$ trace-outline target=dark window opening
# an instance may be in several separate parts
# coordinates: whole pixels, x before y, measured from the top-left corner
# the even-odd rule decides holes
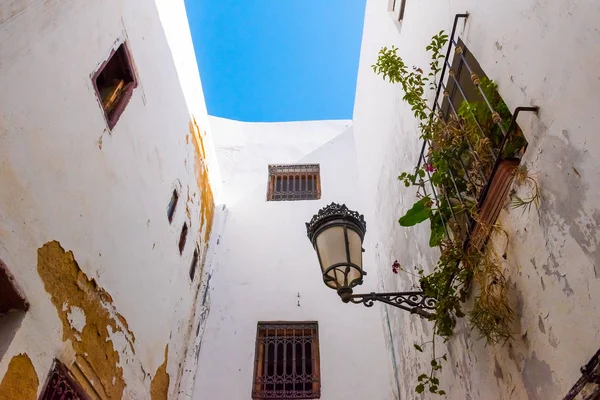
[[[196,249],[194,251],[192,261],[189,272],[189,276],[191,281],[193,281],[198,262],[199,254],[197,246]]]
[[[168,206],[167,213],[169,223],[171,223],[172,222],[176,207],[178,200],[178,194],[176,190],[173,190],[173,193],[170,201]]]
[[[318,164],[308,164],[306,165],[273,165],[269,166],[269,183],[267,197],[268,201],[317,200],[321,198],[320,175],[320,168]]]
[[[48,376],[43,389],[38,400],[61,400],[65,399],[80,400],[87,400],[91,398],[84,392],[81,386],[62,363],[55,359],[51,370]]]
[[[392,9],[397,17],[398,21],[402,21],[404,17],[404,13],[406,2],[406,0],[394,0],[393,4]]]
[[[124,110],[132,95],[133,89],[138,85],[133,70],[129,52],[126,45],[123,43],[118,48],[100,68],[93,76],[93,81],[97,95],[101,103],[110,130],[114,127],[117,121]]]
[[[29,306],[25,299],[20,295],[15,286],[11,277],[2,261],[0,261],[0,360],[8,348],[13,338],[20,326],[26,311],[28,310]]]
[[[255,355],[255,375],[252,395],[253,399],[313,399],[320,398],[320,374],[318,340],[318,328],[316,322],[259,322],[258,327]]]
[[[182,254],[185,247],[186,242],[187,238],[188,227],[186,222],[184,222],[181,232],[179,242],[179,248],[180,254]]]

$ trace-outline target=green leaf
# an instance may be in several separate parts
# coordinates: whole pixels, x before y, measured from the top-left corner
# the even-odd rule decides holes
[[[415,391],[420,394],[424,392],[425,388],[424,384],[420,384],[415,387]]]
[[[437,386],[433,385],[434,386],[430,386],[429,391],[432,393],[436,393],[438,388]]]
[[[426,196],[414,204],[411,209],[408,210],[406,214],[402,217],[398,221],[401,226],[410,227],[422,222],[429,218],[430,213],[431,209],[429,205],[431,201],[429,197]]]
[[[435,247],[440,245],[445,236],[445,231],[442,218],[440,212],[435,212],[430,220],[431,234],[430,233],[429,247]]]
[[[438,393],[440,395],[446,395],[446,392],[443,390],[439,390]]]
[[[431,360],[431,366],[433,367],[437,366],[437,361],[435,360]]]
[[[419,374],[418,381],[420,382],[427,378],[428,377],[427,374],[421,374],[420,376]]]
[[[435,377],[434,377],[432,378],[431,379],[431,383],[434,385],[439,385],[439,379]]]
[[[421,346],[415,343],[414,346],[417,351],[422,352],[423,352],[423,350]]]

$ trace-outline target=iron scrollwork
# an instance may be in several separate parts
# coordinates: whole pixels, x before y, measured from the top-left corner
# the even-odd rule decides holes
[[[367,307],[372,307],[375,301],[379,301],[405,310],[410,312],[413,314],[417,314],[425,318],[430,318],[435,314],[429,311],[435,311],[437,300],[427,296],[421,291],[412,291],[410,292],[382,293],[372,292],[368,294],[353,294],[349,300],[353,303],[358,304],[362,303]]]

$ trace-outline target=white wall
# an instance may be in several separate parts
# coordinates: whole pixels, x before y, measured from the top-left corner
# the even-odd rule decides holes
[[[540,116],[522,115],[518,121],[529,143],[523,162],[536,174],[544,198],[539,212],[502,211],[500,220],[511,236],[506,266],[517,313],[516,340],[511,346],[484,347],[462,324],[450,344],[450,360],[444,371],[442,385],[452,399],[545,399],[562,397],[580,375],[579,369],[597,350],[600,337],[600,311],[596,297],[600,289],[600,258],[597,251],[600,195],[597,183],[600,162],[593,152],[600,145],[596,127],[596,115],[600,105],[600,82],[596,63],[600,58],[598,22],[600,5],[593,1],[558,2],[546,0],[534,1],[485,2],[470,0],[441,2],[433,0],[407,1],[404,19],[400,31],[387,10],[388,0],[368,0],[353,120],[359,172],[367,219],[370,223],[371,235],[366,242],[366,256],[377,259],[383,286],[388,290],[411,287],[411,278],[392,274],[390,265],[396,258],[405,266],[431,266],[437,261],[437,251],[428,249],[428,227],[402,228],[395,221],[415,202],[414,190],[405,188],[395,177],[415,167],[420,148],[419,132],[409,109],[403,103],[401,89],[376,76],[371,68],[381,47],[395,45],[408,66],[427,66],[429,62],[424,50],[433,35],[443,29],[449,32],[455,13],[470,12],[468,23],[459,23],[458,32],[490,78],[498,83],[500,93],[511,109],[521,105],[540,105]],[[430,337],[431,325],[390,309],[392,337],[387,346],[395,346],[400,398],[412,398],[417,376],[429,359],[413,350],[412,344]]]
[[[13,1],[0,5],[0,201],[0,256],[32,305],[0,363],[0,376],[4,375],[12,355],[24,352],[31,358],[42,387],[54,356],[67,359],[69,343],[63,343],[62,324],[36,269],[36,250],[53,239],[72,252],[82,271],[111,295],[115,309],[123,316],[135,338],[132,348],[126,344],[123,335],[117,331],[110,337],[118,353],[126,384],[124,398],[148,398],[151,379],[164,360],[165,345],[170,345],[167,371],[171,377],[170,394],[177,393],[190,332],[195,331],[194,308],[202,270],[191,283],[188,274],[195,242],[207,253],[206,223],[200,220],[201,192],[195,172],[195,152],[188,123],[195,116],[210,154],[211,148],[205,107],[182,1],[157,2],[162,11],[159,17],[155,2],[149,0],[66,2],[54,1]],[[116,126],[109,132],[90,78],[117,42],[128,40],[139,84]],[[180,198],[172,225],[167,221],[166,210],[174,187],[181,185]],[[184,220],[190,225],[185,252],[180,256],[177,245]],[[218,176],[215,164],[211,166],[209,174]],[[218,194],[219,178],[212,178]]]
[[[212,124],[226,130],[217,132],[217,150],[225,182],[224,189],[236,201],[228,210],[228,218],[217,251],[215,271],[211,280],[211,309],[201,349],[194,398],[250,399],[253,379],[255,338],[257,322],[281,320],[293,321],[314,320],[319,322],[322,389],[322,399],[392,399],[388,379],[387,362],[378,308],[368,309],[361,305],[343,304],[336,293],[323,284],[315,252],[306,236],[305,223],[322,207],[332,202],[345,203],[351,208],[361,211],[363,207],[357,192],[356,181],[357,177],[352,132],[344,121],[271,124],[255,124],[218,120]],[[268,167],[272,163],[320,163],[323,199],[312,201],[266,202]],[[361,290],[366,292],[373,291],[376,285],[376,277],[369,274]],[[240,137],[244,138],[242,148],[231,147]],[[366,269],[374,272],[374,266],[367,264]]]

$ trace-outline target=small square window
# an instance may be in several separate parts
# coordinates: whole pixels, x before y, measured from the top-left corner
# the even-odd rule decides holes
[[[252,399],[320,399],[320,370],[318,336],[318,327],[317,322],[258,322],[255,355],[254,383],[252,394]]]
[[[109,128],[112,129],[115,125],[130,99],[134,89],[137,85],[136,77],[133,71],[130,55],[127,47],[124,42],[113,52],[109,58],[98,70],[93,76],[93,83],[99,100],[103,109]]]
[[[269,165],[269,184],[267,196],[267,201],[317,200],[321,198],[320,168],[318,164],[302,164],[298,165]]]

